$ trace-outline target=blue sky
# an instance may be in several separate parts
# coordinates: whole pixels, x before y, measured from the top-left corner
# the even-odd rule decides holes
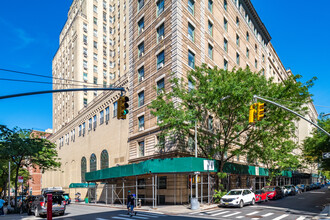
[[[294,74],[299,74],[303,76],[302,80],[306,81],[314,76],[319,77],[311,91],[314,95],[313,99],[318,112],[330,112],[330,108],[324,108],[319,106],[330,106],[330,74],[328,73],[330,65],[328,52],[330,48],[328,37],[330,33],[330,20],[327,16],[330,5],[330,0],[318,0],[315,4],[294,0],[278,0],[274,1],[266,0],[251,0],[259,15],[272,37],[272,43],[286,68],[291,68]],[[58,47],[59,41],[59,34],[66,20],[68,11],[72,0],[60,0],[52,1],[36,0],[30,1],[18,0],[16,1],[2,1],[0,9],[0,68],[51,76],[52,68],[52,59]],[[11,128],[15,126],[43,130],[52,127],[52,98],[51,94],[22,97],[4,100],[0,100],[0,124],[4,124]],[[52,85],[14,82],[0,80],[0,95],[43,90],[50,90]],[[28,76],[0,71],[0,78],[5,78],[31,80],[51,82],[51,79]]]

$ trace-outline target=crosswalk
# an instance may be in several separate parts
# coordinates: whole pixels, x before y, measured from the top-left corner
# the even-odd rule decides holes
[[[137,214],[131,216],[126,213],[124,214],[118,214],[115,216],[110,217],[112,218],[96,218],[96,220],[108,220],[113,219],[126,220],[130,220],[134,219],[137,220],[141,220],[154,219],[154,220],[160,217],[165,216],[165,215],[160,213],[142,212],[137,212]]]
[[[284,214],[283,212],[275,212],[277,211],[272,212],[265,210],[260,211],[244,210],[234,210],[216,209],[218,210],[203,211],[193,212],[189,213],[189,215],[194,216],[209,217],[225,219],[239,219],[260,220],[285,220],[287,219],[306,220],[311,218],[311,216],[300,216],[288,214]]]

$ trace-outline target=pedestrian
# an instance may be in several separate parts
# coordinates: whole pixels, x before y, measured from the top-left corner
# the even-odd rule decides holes
[[[134,214],[135,197],[134,199],[134,197],[131,193],[131,191],[128,191],[127,202],[128,215],[129,213],[131,217],[133,214],[136,215],[136,211]]]
[[[4,215],[4,209],[3,209],[5,201],[2,199],[0,199],[0,215]]]

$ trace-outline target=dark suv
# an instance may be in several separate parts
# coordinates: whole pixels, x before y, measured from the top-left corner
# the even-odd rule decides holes
[[[63,196],[63,191],[44,191],[42,195],[37,195],[32,202],[28,210],[28,214],[32,214],[33,213],[36,217],[41,216],[46,216],[47,214],[47,194],[52,194],[52,212],[53,214],[64,215],[65,211],[65,200]]]

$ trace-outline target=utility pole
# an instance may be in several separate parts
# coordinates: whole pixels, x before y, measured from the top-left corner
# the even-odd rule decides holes
[[[8,177],[8,204],[10,204],[10,177],[11,167],[10,166],[11,164],[9,160],[9,170],[8,174],[9,172]]]
[[[198,157],[197,152],[197,120],[195,120],[195,155],[196,159]],[[195,175],[195,181],[196,187],[195,191],[196,189],[196,199],[198,204],[198,174]]]

